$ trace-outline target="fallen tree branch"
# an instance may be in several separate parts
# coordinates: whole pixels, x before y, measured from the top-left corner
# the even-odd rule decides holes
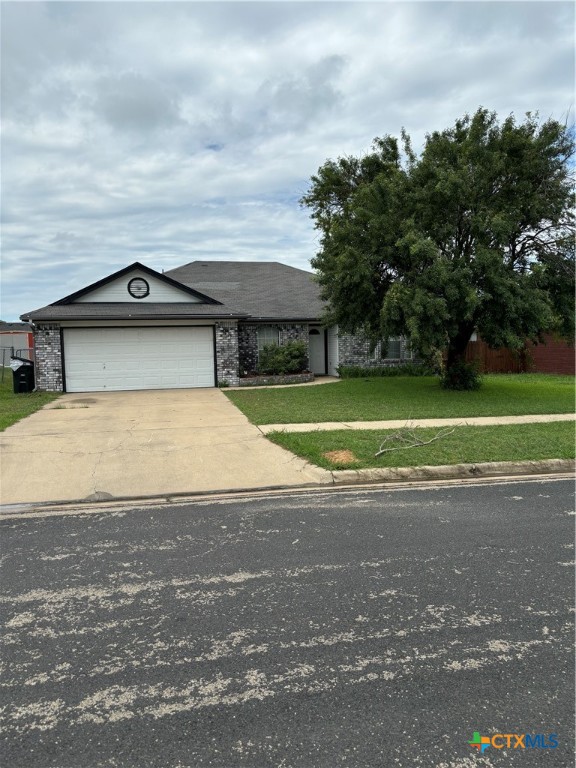
[[[410,429],[407,428],[401,431],[388,436],[384,440],[381,444],[379,449],[375,454],[375,458],[387,452],[405,449],[427,445],[433,442],[441,439],[453,433],[456,427],[452,428],[446,428],[439,430],[437,434],[429,440],[424,441],[416,435],[414,428]],[[385,443],[396,441],[409,444],[384,448]]]

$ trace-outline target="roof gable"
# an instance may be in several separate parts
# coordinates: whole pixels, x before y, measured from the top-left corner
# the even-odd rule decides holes
[[[113,319],[219,318],[235,318],[270,323],[315,322],[321,321],[325,307],[320,295],[320,288],[313,273],[276,262],[195,261],[165,273],[159,273],[137,262],[48,306],[22,315],[22,319],[37,321],[48,321],[88,319],[109,320]],[[150,290],[139,298],[129,295],[128,284],[133,277],[144,278]]]
[[[164,274],[156,271],[138,262],[134,263],[82,289],[55,302],[49,306],[59,306],[77,303],[170,303],[180,302],[219,305],[219,301],[184,284]],[[135,278],[141,278],[148,287],[148,291],[145,295],[138,297],[131,295],[128,289],[130,281]]]

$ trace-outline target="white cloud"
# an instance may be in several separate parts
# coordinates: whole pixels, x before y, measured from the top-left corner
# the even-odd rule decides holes
[[[408,129],[417,145],[428,131],[442,128],[481,105],[505,114],[539,110],[543,116],[561,118],[573,107],[573,7],[563,2],[471,3],[291,3],[277,2],[145,3],[3,3],[2,87],[3,319],[16,319],[19,314],[57,299],[137,259],[157,268],[170,268],[196,258],[271,259],[306,268],[317,244],[308,216],[296,202],[325,158],[368,151],[373,137]]]

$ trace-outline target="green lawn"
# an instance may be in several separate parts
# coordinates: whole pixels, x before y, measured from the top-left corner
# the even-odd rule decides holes
[[[386,467],[434,466],[461,463],[476,463],[492,461],[511,461],[548,459],[552,458],[573,459],[575,455],[575,422],[553,422],[545,424],[533,424],[490,426],[470,426],[456,427],[453,433],[427,446],[389,452],[377,458],[374,457],[385,436],[398,430],[346,430],[300,433],[287,433],[275,432],[267,435],[272,441],[314,464],[327,469],[353,469]],[[353,463],[327,459],[323,454],[334,451],[351,451],[359,461]],[[416,434],[425,441],[439,433],[436,428],[417,429]]]
[[[336,383],[308,387],[274,388],[246,391],[238,390],[225,393],[254,424],[304,423],[334,421],[360,421],[477,416],[520,415],[574,412],[574,376],[535,374],[486,375],[480,390],[471,392],[454,392],[441,389],[437,377],[392,377],[342,380]]]
[[[13,389],[13,378],[11,369],[5,368],[4,370],[3,379],[0,383],[0,431],[35,412],[45,405],[58,397],[58,393],[38,393],[38,392],[14,394]]]

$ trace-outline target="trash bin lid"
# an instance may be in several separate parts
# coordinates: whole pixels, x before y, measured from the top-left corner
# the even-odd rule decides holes
[[[34,367],[34,362],[28,358],[22,357],[15,355],[11,355],[11,362],[10,366],[15,370],[12,364],[15,363],[19,363],[18,368],[20,365],[24,365],[28,367]]]
[[[23,362],[16,359],[13,359],[11,362],[9,367],[15,372],[23,366],[25,366]]]

